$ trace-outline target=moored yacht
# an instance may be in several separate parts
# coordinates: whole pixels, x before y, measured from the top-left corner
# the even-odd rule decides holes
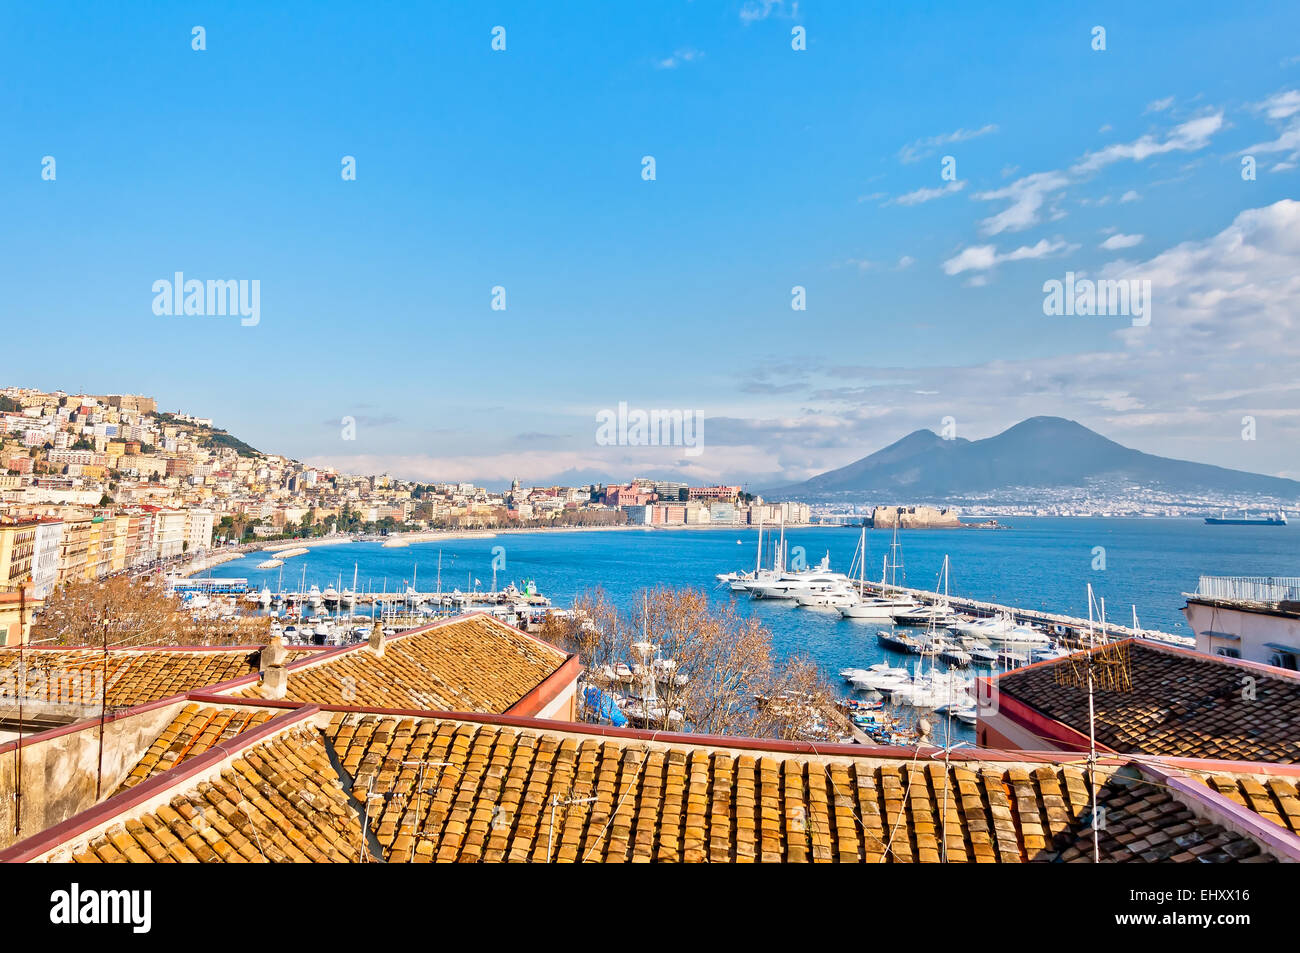
[[[829,554],[813,569],[782,573],[777,579],[768,583],[751,585],[750,590],[755,598],[792,600],[803,594],[811,592],[814,587],[836,584],[847,586],[849,580],[845,574],[831,571],[829,565]]]
[[[894,613],[917,608],[918,604],[908,596],[885,596],[883,597],[869,597],[839,609],[841,615],[847,618],[886,622],[892,621]]]

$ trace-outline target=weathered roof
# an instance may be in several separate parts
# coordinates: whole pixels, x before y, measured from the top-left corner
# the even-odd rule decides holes
[[[186,860],[445,861],[674,861],[962,862],[1091,861],[1093,840],[1087,766],[1042,756],[977,751],[943,762],[941,753],[868,750],[737,739],[696,739],[488,715],[465,718],[322,711],[312,706],[278,716],[201,753],[186,752],[171,771],[152,775],[76,819],[0,855],[5,860],[148,861]],[[1186,792],[1139,764],[1114,758],[1098,767],[1101,858],[1113,861],[1270,861],[1279,847],[1300,857],[1300,839],[1248,812],[1218,822],[1211,790],[1254,792],[1256,776],[1216,770],[1186,783],[1210,802],[1194,810]],[[198,721],[235,720],[225,712],[196,710],[173,722],[155,747],[170,746]]]
[[[21,683],[25,701],[80,705],[99,704],[99,686],[105,686],[108,707],[119,708],[146,703],[255,672],[261,645],[224,648],[173,647],[138,649],[51,648],[33,647],[0,649],[0,685],[8,686],[8,699]]]
[[[417,710],[504,712],[561,667],[569,657],[563,652],[483,613],[447,621],[387,638],[383,657],[378,656],[364,643],[288,666],[286,698],[314,703]],[[237,691],[244,698],[265,698],[270,694],[261,683]]]
[[[205,707],[192,703],[184,706],[174,719],[158,736],[117,790],[125,790],[156,774],[169,769],[208,750],[213,746],[261,724],[270,718],[272,713],[262,709],[241,706],[221,708]]]
[[[1280,670],[1137,640],[1120,643],[1128,652],[1128,672],[1131,688],[1116,691],[1098,684],[1094,691],[1096,741],[1115,751],[1225,760],[1300,764],[1300,676]],[[1000,694],[1025,703],[1041,713],[1086,735],[1088,731],[1088,694],[1079,685],[1058,683],[1058,675],[1069,668],[1081,668],[1077,656],[1040,663],[1004,674],[995,681]]]

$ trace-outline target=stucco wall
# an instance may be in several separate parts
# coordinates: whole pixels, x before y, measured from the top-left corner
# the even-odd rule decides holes
[[[92,719],[70,732],[63,728],[29,737],[20,748],[10,743],[0,751],[0,849],[58,823],[96,803],[96,781],[100,760],[99,722]],[[101,797],[109,796],[131,770],[166,725],[170,723],[185,702],[181,700],[104,723],[104,734]],[[21,822],[15,835],[14,798],[21,764]]]

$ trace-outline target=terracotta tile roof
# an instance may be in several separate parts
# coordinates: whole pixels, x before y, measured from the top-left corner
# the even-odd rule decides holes
[[[1132,641],[1127,644],[1131,690],[1094,689],[1096,740],[1114,751],[1225,760],[1300,764],[1300,680],[1287,674],[1185,650]],[[1057,671],[1072,663],[1065,658],[1009,672],[996,680],[999,691],[1086,735],[1088,728],[1088,696],[1079,686],[1057,683]]]
[[[483,614],[441,623],[386,639],[384,657],[379,657],[364,644],[289,668],[286,698],[308,702],[379,708],[503,713],[564,664],[568,657],[562,651],[528,636]],[[260,683],[237,692],[245,698],[268,697]]]
[[[1300,834],[1300,791],[1294,778],[1241,776],[1235,775],[1208,775],[1203,779],[1208,786],[1239,804],[1243,805],[1266,819],[1295,834]]]
[[[123,791],[158,773],[166,770],[268,720],[273,714],[265,710],[245,707],[216,709],[188,703],[161,733],[118,789]]]
[[[227,759],[213,749],[170,786],[164,774],[99,806],[103,820],[38,850],[36,858],[82,862],[261,861],[486,861],[901,862],[1091,862],[1093,845],[1087,770],[1079,763],[953,760],[950,767],[928,757],[809,753],[657,740],[648,732],[608,737],[551,729],[536,721],[510,724],[363,713],[316,713],[250,743]],[[1267,862],[1275,859],[1260,841],[1198,815],[1169,787],[1143,774],[1139,765],[1098,768],[1103,862]],[[174,763],[192,758],[236,724],[251,727],[252,714],[188,706],[161,735],[143,762],[154,776],[166,753],[191,739]],[[1295,821],[1295,788],[1289,779],[1264,795],[1252,777],[1218,771],[1203,782]],[[135,797],[140,806],[112,812],[113,801]]]
[[[165,803],[116,823],[84,841],[73,843],[57,859],[83,863],[116,862],[333,862],[358,860],[364,845],[358,814],[343,792],[331,765],[325,743],[319,732],[301,727],[284,731],[246,751],[211,779],[184,786]]]
[[[836,758],[596,737],[446,720],[336,713],[327,730],[356,797],[369,803],[370,829],[387,859],[394,861],[545,861],[673,861],[963,862],[1092,861],[1092,836],[1086,769],[1078,765],[956,762],[946,771],[939,761],[856,757]],[[1199,820],[1169,793],[1139,778],[1135,769],[1102,769],[1099,803],[1106,808],[1102,860],[1271,860],[1252,839]]]
[[[105,675],[105,652],[95,649],[59,649],[25,648],[21,654],[26,673],[26,697],[33,701],[71,701],[87,705],[92,695],[98,705],[98,687],[102,680],[107,686],[107,704],[114,708],[134,706],[214,684],[257,671],[259,646],[243,646],[229,649],[154,648],[139,650],[109,648],[107,655],[107,671]],[[20,680],[19,651],[13,648],[0,650],[0,683],[11,687]]]

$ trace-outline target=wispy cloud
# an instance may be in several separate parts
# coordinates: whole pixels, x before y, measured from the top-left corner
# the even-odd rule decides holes
[[[796,0],[787,8],[783,0],[746,0],[740,11],[740,18],[744,24],[765,20],[771,16],[793,18],[798,16],[799,4]]]
[[[1130,248],[1139,244],[1143,241],[1144,236],[1140,234],[1129,234],[1117,233],[1109,236],[1104,241],[1100,243],[1099,247],[1108,250],[1116,250]]]
[[[678,50],[668,57],[655,61],[655,69],[675,69],[681,64],[694,62],[704,57],[704,52],[691,48],[684,48]]]
[[[1069,247],[1065,241],[1043,239],[1031,246],[1021,246],[1005,253],[999,253],[993,244],[970,246],[963,249],[956,255],[942,263],[943,271],[949,275],[955,275],[967,271],[986,271],[1004,262],[1044,258]]]
[[[1126,160],[1141,162],[1152,156],[1177,151],[1192,151],[1205,147],[1223,126],[1223,112],[1217,111],[1177,125],[1162,138],[1148,134],[1132,142],[1113,144],[1095,152],[1088,152],[1068,170],[1055,170],[1027,175],[1001,188],[974,193],[973,198],[982,201],[1005,201],[1010,203],[1005,209],[981,221],[980,228],[984,235],[993,236],[1009,231],[1021,231],[1041,222],[1047,199],[1086,177],[1114,163]],[[1137,193],[1130,190],[1121,199],[1121,203],[1136,200]],[[1053,220],[1062,216],[1059,208],[1055,205],[1048,209]],[[1087,203],[1097,205],[1106,203],[1094,200]]]
[[[904,163],[913,163],[934,153],[941,147],[970,140],[997,132],[998,125],[990,123],[976,129],[969,130],[960,128],[952,132],[918,140],[903,146],[898,153],[900,161]]]
[[[1002,188],[975,193],[974,198],[983,201],[1009,200],[1011,204],[1006,209],[981,221],[981,230],[987,235],[996,235],[1006,231],[1018,231],[1029,227],[1039,222],[1039,213],[1047,196],[1066,187],[1070,181],[1069,177],[1058,171],[1031,173]]]
[[[1253,111],[1262,115],[1280,131],[1275,139],[1255,143],[1240,151],[1241,155],[1258,153],[1269,154],[1283,152],[1290,153],[1289,160],[1300,158],[1300,90],[1291,89],[1279,92],[1252,106]]]
[[[1171,96],[1155,100],[1148,104],[1143,114],[1147,114],[1157,112],[1162,112],[1170,108],[1174,102],[1174,97]]]
[[[941,187],[928,188],[924,187],[889,200],[885,205],[902,205],[907,206],[920,204],[951,195],[964,190],[966,183],[963,179],[947,183]]]
[[[1153,156],[1175,151],[1193,151],[1206,147],[1213,135],[1223,127],[1223,111],[1217,111],[1183,123],[1173,128],[1163,140],[1149,134],[1131,142],[1113,144],[1095,152],[1090,152],[1070,170],[1076,174],[1089,174],[1121,160],[1143,161]]]

